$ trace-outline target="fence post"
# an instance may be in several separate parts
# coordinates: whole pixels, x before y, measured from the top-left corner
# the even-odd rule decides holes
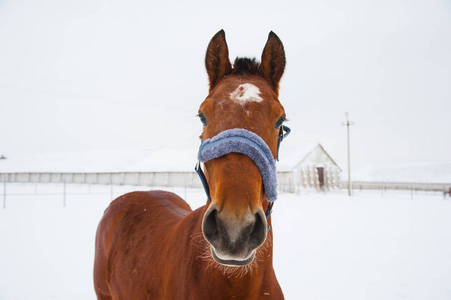
[[[185,196],[184,200],[187,201],[187,181],[185,177],[184,184],[184,190]]]
[[[113,184],[111,176],[110,178],[110,187],[111,201],[115,200],[113,198]]]
[[[63,206],[66,207],[66,180],[64,180],[63,183],[63,196],[64,194],[63,199]]]

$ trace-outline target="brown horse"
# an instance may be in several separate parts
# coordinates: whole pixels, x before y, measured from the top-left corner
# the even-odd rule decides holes
[[[204,163],[205,177],[210,189],[208,195],[211,201],[193,212],[186,202],[175,194],[163,191],[133,192],[116,198],[106,210],[97,230],[94,275],[95,291],[99,299],[283,299],[283,294],[276,278],[272,263],[273,257],[271,218],[265,218],[265,212],[269,204],[263,180],[263,174],[249,154],[229,153]],[[268,146],[272,160],[276,159],[280,129],[285,118],[284,109],[278,99],[279,82],[285,69],[285,55],[282,43],[274,33],[270,33],[259,64],[255,59],[237,58],[232,66],[229,60],[225,34],[221,29],[212,39],[208,47],[205,60],[210,85],[209,94],[200,107],[199,114],[204,127],[201,139],[207,140],[226,130],[240,128],[259,136]]]

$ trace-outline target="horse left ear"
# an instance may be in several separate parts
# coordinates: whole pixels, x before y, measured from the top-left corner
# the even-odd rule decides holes
[[[225,38],[225,34],[224,30],[221,30],[212,38],[208,46],[205,59],[205,64],[209,79],[210,85],[210,91],[214,88],[219,81],[225,76],[231,74],[232,68],[229,58],[228,47]]]
[[[284,71],[286,63],[284,47],[280,39],[272,30],[269,34],[268,39],[263,51],[261,61],[259,68],[261,75],[271,84],[273,88],[278,95],[279,83]]]

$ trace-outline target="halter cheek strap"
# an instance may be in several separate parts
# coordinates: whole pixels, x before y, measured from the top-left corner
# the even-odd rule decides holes
[[[200,163],[202,162],[198,161],[195,167],[195,170],[199,177],[203,186],[208,199],[211,204],[211,202],[210,189],[206,178],[204,172],[203,173]]]

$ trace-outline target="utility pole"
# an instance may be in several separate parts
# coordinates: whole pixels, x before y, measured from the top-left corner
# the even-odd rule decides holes
[[[347,126],[347,143],[348,163],[348,190],[349,196],[352,196],[352,192],[351,173],[350,154],[350,125],[352,125],[355,123],[351,121],[349,121],[349,113],[347,112],[345,112],[346,118],[346,123],[342,123],[343,126]]]

